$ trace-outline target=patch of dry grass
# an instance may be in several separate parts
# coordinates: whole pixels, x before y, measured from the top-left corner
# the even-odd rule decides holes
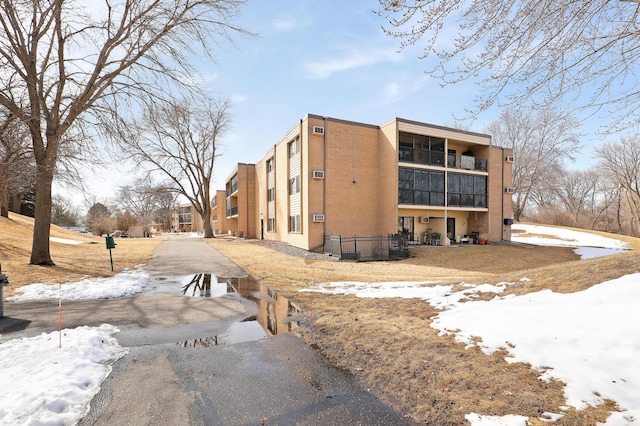
[[[106,247],[104,238],[79,233],[51,225],[51,236],[71,240],[83,242],[77,245],[50,242],[51,256],[56,266],[50,267],[29,265],[34,219],[10,213],[9,219],[0,217],[0,263],[3,272],[8,276],[10,283],[5,289],[5,296],[12,296],[18,288],[24,285],[38,282],[49,283],[58,283],[60,279],[64,282],[78,280],[87,276],[96,277],[110,276],[125,269],[148,263],[155,248],[163,239],[159,238],[133,239],[116,239],[116,248],[112,250],[115,272],[111,271],[109,252]]]
[[[291,256],[249,242],[212,240],[211,244],[264,284],[299,302],[317,318],[312,327],[298,328],[300,336],[320,350],[331,362],[362,380],[381,400],[420,423],[439,425],[465,424],[464,415],[471,412],[489,415],[519,414],[530,417],[530,424],[548,424],[537,420],[546,412],[561,413],[565,416],[554,425],[594,425],[605,420],[616,407],[612,401],[582,410],[562,409],[566,404],[562,383],[538,380],[541,373],[522,363],[509,364],[504,360],[505,352],[488,356],[477,348],[467,349],[451,336],[439,336],[438,331],[430,327],[431,319],[439,311],[424,301],[399,299],[370,299],[299,292],[300,286],[315,282],[340,281],[383,281],[414,280],[450,283],[484,283],[513,282],[508,292],[522,294],[547,288],[564,292],[579,291],[601,282],[640,270],[640,258],[632,252],[582,261],[568,248],[497,244],[487,246],[433,247],[411,249],[412,258],[395,262],[354,263],[349,262],[311,261]],[[629,239],[634,247],[637,239]],[[530,281],[518,281],[525,276]]]
[[[560,292],[580,291],[598,283],[640,270],[640,258],[633,252],[579,262],[571,249],[500,244],[486,246],[420,247],[411,249],[412,257],[401,261],[361,263],[309,260],[284,254],[249,242],[215,239],[208,242],[267,286],[298,302],[317,319],[311,326],[297,328],[299,335],[317,348],[334,364],[359,378],[382,400],[421,423],[437,425],[465,424],[464,415],[470,412],[491,415],[519,414],[529,416],[531,425],[547,424],[537,419],[545,412],[563,413],[565,417],[553,424],[564,425],[594,425],[605,420],[616,407],[612,401],[585,410],[561,409],[566,403],[562,383],[539,381],[539,373],[523,363],[508,364],[504,359],[505,353],[486,355],[476,348],[467,350],[451,336],[439,336],[437,330],[430,328],[431,318],[439,312],[425,301],[398,299],[371,299],[297,292],[300,288],[314,282],[341,281],[429,281],[455,284],[513,282],[506,292],[522,294],[548,288]],[[51,236],[83,241],[82,245],[51,244],[52,257],[57,267],[43,267],[28,265],[31,243],[32,219],[14,215],[7,219],[0,218],[0,261],[12,284],[6,288],[8,296],[21,285],[33,282],[57,282],[59,275],[64,282],[86,276],[112,276],[104,239],[53,227]],[[119,239],[113,252],[116,271],[147,263],[161,238],[146,239]],[[629,237],[619,237],[636,249],[640,248],[640,240]]]

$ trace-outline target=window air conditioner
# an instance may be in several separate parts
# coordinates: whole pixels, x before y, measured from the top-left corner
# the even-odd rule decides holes
[[[312,173],[312,178],[317,179],[324,179],[324,171],[320,170],[313,170]]]
[[[512,156],[506,156],[505,158],[505,162],[512,162],[514,161],[514,157]]]
[[[512,187],[508,187],[504,189],[504,192],[507,193],[514,193],[514,188]]]
[[[429,223],[429,217],[420,217],[420,223],[427,224],[425,223]]]
[[[312,221],[315,222],[324,222],[325,219],[324,214],[313,214],[312,217]]]
[[[320,126],[313,126],[312,130],[312,134],[324,135],[324,128]]]

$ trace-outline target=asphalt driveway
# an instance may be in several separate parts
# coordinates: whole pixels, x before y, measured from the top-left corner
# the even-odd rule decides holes
[[[246,273],[202,240],[191,238],[175,238],[161,243],[148,266],[156,281],[158,289],[132,297],[110,300],[68,302],[64,308],[64,327],[71,328],[83,325],[98,325],[106,322],[119,326],[120,332],[115,335],[121,345],[129,348],[128,354],[114,363],[112,372],[92,401],[90,410],[79,425],[392,425],[413,424],[410,420],[384,405],[352,377],[332,367],[315,351],[290,333],[265,338],[256,333],[257,321],[241,321],[254,318],[258,309],[255,304],[233,293],[218,297],[187,297],[166,284],[165,278],[203,273],[224,277],[245,277]],[[3,340],[53,331],[57,326],[57,302],[5,303],[5,313],[9,318],[0,319],[0,330]],[[246,336],[236,330],[252,327],[253,331]],[[225,336],[236,336],[225,343]]]

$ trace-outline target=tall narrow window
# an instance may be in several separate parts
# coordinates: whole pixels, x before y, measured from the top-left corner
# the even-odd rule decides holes
[[[300,142],[299,138],[296,138],[296,139],[289,143],[289,157],[293,157],[294,156],[300,152],[300,148],[299,146]]]
[[[289,180],[289,193],[290,195],[294,195],[300,192],[300,178],[299,176],[295,176]]]
[[[299,233],[300,231],[300,215],[292,215],[294,216],[290,216],[289,225],[289,232],[294,233]]]

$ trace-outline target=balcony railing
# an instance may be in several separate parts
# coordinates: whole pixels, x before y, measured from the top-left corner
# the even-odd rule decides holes
[[[412,148],[408,148],[400,147],[399,152],[399,161],[404,162],[409,162],[419,164],[444,166],[445,153],[441,151],[435,151]]]
[[[238,191],[238,188],[239,186],[237,181],[233,182],[232,183],[232,184],[226,188],[226,195],[227,197],[233,194]]]
[[[238,215],[238,206],[235,206],[228,209],[227,210],[227,217],[235,216]]]
[[[413,148],[399,147],[399,162],[408,162],[410,163],[445,167],[445,153],[441,151],[436,151]],[[486,172],[488,165],[487,159],[466,155],[457,155],[450,153],[446,155],[447,167],[460,169]]]

